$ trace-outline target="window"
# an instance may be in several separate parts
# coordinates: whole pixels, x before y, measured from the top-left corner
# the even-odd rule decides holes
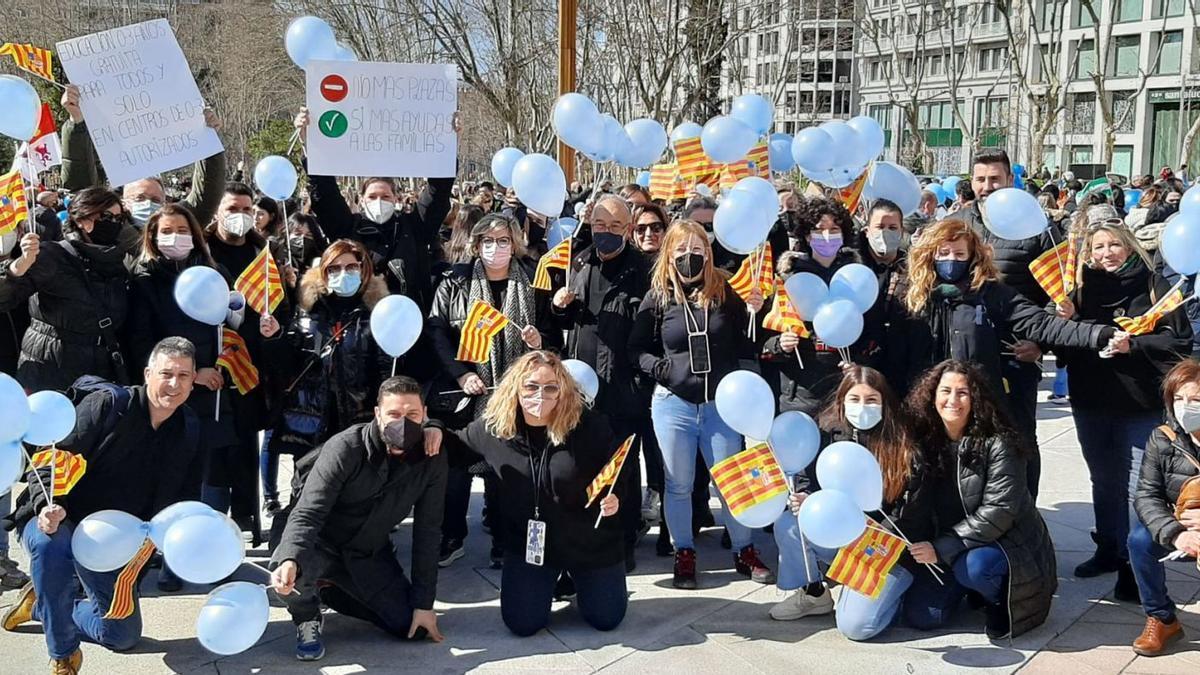
[[[841,88],[834,92],[833,105],[833,115],[849,115],[850,111],[851,98],[849,89]]]
[[[1090,134],[1094,132],[1095,121],[1096,99],[1094,93],[1080,93],[1072,95],[1070,114],[1068,121],[1068,133],[1079,134]]]
[[[1070,150],[1071,164],[1092,164],[1093,150],[1092,146],[1080,145],[1078,146],[1072,146]]]
[[[1116,0],[1116,6],[1114,9],[1114,22],[1127,22],[1140,20],[1142,16],[1142,0]]]
[[[813,82],[815,79],[815,63],[809,59],[805,59],[799,63],[799,79],[803,82]]]
[[[828,83],[833,81],[833,76],[834,64],[832,60],[826,59],[822,59],[817,62],[816,81]]]
[[[830,112],[832,108],[832,91],[818,91],[816,99],[816,113],[826,114]]]
[[[749,54],[750,47],[749,36],[744,36],[741,40],[741,52],[743,56]]]
[[[943,57],[940,55],[929,56],[926,71],[929,76],[935,77],[939,77],[944,74],[943,63]]]
[[[1057,29],[1061,29],[1064,22],[1064,18],[1067,12],[1067,0],[1042,0],[1037,28],[1041,30]]]
[[[1111,165],[1111,171],[1121,175],[1128,176],[1132,176],[1132,168],[1133,146],[1127,145],[1118,145],[1114,147]]]
[[[797,99],[796,92],[792,91],[788,91],[785,95],[785,109],[788,114],[795,114],[796,110],[796,105]]]
[[[1140,36],[1135,34],[1128,36],[1119,36],[1115,38],[1114,76],[1119,77],[1137,76],[1139,70]]]
[[[1157,74],[1172,75],[1181,73],[1183,37],[1182,31],[1170,31],[1161,34],[1161,49],[1155,71]]]
[[[1136,101],[1131,99],[1132,91],[1125,92],[1114,92],[1110,94],[1112,104],[1111,108],[1114,122],[1117,126],[1116,133],[1131,133],[1135,132],[1136,112]]]
[[[1101,13],[1101,6],[1093,0],[1075,0],[1072,19],[1072,26],[1076,28],[1093,26],[1095,22],[1092,16],[1093,12],[1097,18]]]
[[[1087,78],[1096,70],[1096,56],[1094,43],[1091,39],[1079,41],[1077,48],[1077,57],[1075,75],[1075,79],[1082,79]]]
[[[993,4],[984,4],[979,11],[978,19],[979,25],[986,25],[1001,22],[1001,16],[999,8]]]
[[[976,131],[981,132],[988,129],[1002,129],[1008,126],[1008,100],[1004,98],[988,98],[978,100],[976,107]]]
[[[765,47],[766,33],[759,33],[756,38],[757,52],[761,54],[764,52]]]
[[[848,59],[838,59],[835,63],[835,81],[838,83],[847,84],[851,82],[852,66],[852,61]]]
[[[1162,18],[1164,15],[1170,17],[1183,15],[1187,0],[1152,0],[1152,18]]]
[[[922,129],[941,129],[952,128],[956,126],[953,115],[953,109],[950,102],[938,102],[921,104],[918,113],[918,126]]]
[[[1000,70],[1007,65],[1007,46],[980,49],[978,57],[978,72],[992,72]]]

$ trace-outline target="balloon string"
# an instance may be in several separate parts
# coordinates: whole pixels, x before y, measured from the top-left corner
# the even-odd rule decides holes
[[[395,377],[397,368],[398,361],[398,357],[394,357],[391,370],[391,377]]]
[[[286,154],[290,156],[299,140],[300,136],[300,130],[298,127],[293,133],[289,140],[289,145]]]
[[[220,421],[220,408],[221,388],[217,387],[215,398],[214,421]],[[219,323],[216,327],[217,333],[217,338],[218,358],[224,350],[223,345],[223,328]]]
[[[41,490],[49,505],[53,505],[53,501],[51,493],[47,491],[46,486],[40,474],[35,470],[33,473]],[[25,447],[23,443],[21,445],[21,449],[27,463],[32,467],[32,459]]]
[[[930,573],[940,585],[945,585],[941,578],[935,570],[935,568],[939,570],[942,569],[934,564],[926,563],[921,563],[925,565]],[[894,533],[891,532],[876,525],[868,524],[867,529],[874,530],[885,534],[894,536]],[[909,545],[910,549],[912,545],[904,536],[899,537]]]
[[[290,225],[289,227],[286,199],[279,202],[281,206],[283,214],[283,225],[285,237],[285,245],[287,249],[288,259],[288,265],[295,269],[292,251],[292,235]],[[268,297],[269,295],[269,278],[268,280]],[[264,315],[270,313],[265,311]],[[268,249],[268,256],[270,254]]]

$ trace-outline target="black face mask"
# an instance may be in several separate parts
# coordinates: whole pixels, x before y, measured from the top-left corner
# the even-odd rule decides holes
[[[604,232],[595,234],[594,233],[593,238],[596,249],[600,254],[608,256],[618,252],[624,246],[625,240],[623,236],[618,234]]]
[[[88,233],[88,237],[92,243],[103,246],[111,246],[117,243],[118,235],[124,223],[124,217],[105,213],[94,221],[92,232]]]
[[[696,279],[703,272],[706,259],[704,255],[693,253],[685,253],[674,258],[674,265],[682,280],[686,282]]]
[[[423,430],[421,425],[407,418],[391,421],[381,429],[381,437],[389,449],[401,449],[406,457],[411,456],[413,452],[421,447],[423,440]]]

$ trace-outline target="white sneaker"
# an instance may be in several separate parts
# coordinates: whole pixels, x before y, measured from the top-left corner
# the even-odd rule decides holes
[[[660,518],[660,513],[661,495],[656,491],[647,487],[641,507],[641,511],[642,519],[649,523],[657,523]]]
[[[834,602],[828,589],[824,588],[820,596],[810,596],[802,589],[796,591],[790,596],[773,606],[769,613],[772,619],[783,621],[795,620],[807,616],[825,615],[831,613],[834,608]]]

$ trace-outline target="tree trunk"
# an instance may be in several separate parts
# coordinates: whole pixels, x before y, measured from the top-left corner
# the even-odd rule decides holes
[[[1188,163],[1188,158],[1190,157],[1192,148],[1198,135],[1200,135],[1200,116],[1198,116],[1186,133],[1182,141],[1178,165],[1181,166]]]

